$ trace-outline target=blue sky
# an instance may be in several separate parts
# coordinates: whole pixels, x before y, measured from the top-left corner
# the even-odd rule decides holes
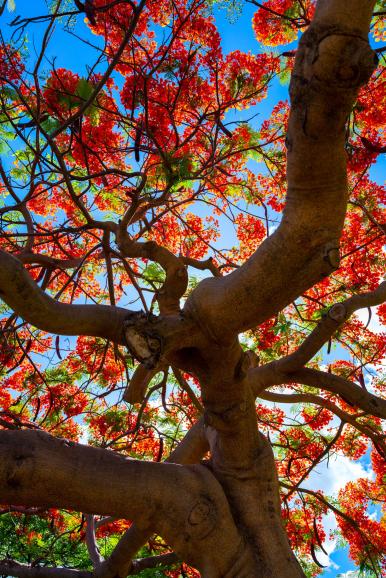
[[[58,27],[47,51],[47,60],[55,60],[55,67],[63,66],[76,71],[81,75],[86,75],[87,65],[94,62],[95,52],[83,42],[76,35],[89,40],[96,44],[102,45],[101,39],[91,34],[80,18],[77,26],[72,30],[72,34],[63,31]],[[255,39],[251,25],[251,19],[255,9],[250,5],[246,3],[236,21],[230,24],[226,9],[214,8],[214,13],[222,38],[222,45],[225,53],[236,49],[255,52],[259,51],[259,46]],[[367,456],[355,464],[346,460],[331,461],[329,467],[322,465],[311,477],[305,486],[322,488],[328,493],[335,493],[349,481],[356,478],[370,475],[368,467],[370,462]],[[348,558],[347,549],[334,549],[335,543],[327,543],[327,549],[330,553],[330,559],[318,555],[322,562],[330,565],[323,574],[328,578],[334,578],[343,574],[348,578],[354,578],[349,572],[355,570],[354,566]],[[46,5],[44,0],[15,0],[16,6],[15,13],[4,13],[2,31],[5,36],[9,36],[9,29],[7,23],[20,13],[23,17],[34,16],[46,13]],[[275,81],[272,86],[268,98],[259,105],[257,123],[267,117],[275,103],[279,100],[287,98],[289,88]],[[39,51],[44,26],[36,25],[30,28],[28,42],[29,50],[33,59],[35,50]],[[372,178],[381,181],[386,164],[379,163],[371,169]],[[327,527],[334,529],[334,521],[332,517],[327,517],[326,522]],[[238,119],[241,113],[236,112]],[[233,241],[229,240],[229,246]]]

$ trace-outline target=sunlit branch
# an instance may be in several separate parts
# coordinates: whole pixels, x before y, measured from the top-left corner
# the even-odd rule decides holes
[[[333,305],[311,333],[298,348],[295,352],[269,365],[279,372],[288,373],[298,370],[313,358],[325,344],[332,338],[334,334],[349,318],[354,312],[361,308],[377,306],[386,301],[386,281],[381,283],[377,289],[371,292],[355,295],[344,301]]]
[[[203,261],[199,261],[199,260],[183,256],[181,258],[185,265],[190,266],[196,269],[201,270],[210,270],[213,276],[218,277],[222,276],[220,271],[213,261],[211,257]]]
[[[158,291],[157,298],[161,314],[169,314],[178,313],[180,309],[179,304],[180,299],[186,291],[188,283],[187,269],[182,259],[176,256],[166,248],[159,245],[153,241],[145,242],[138,242],[131,240],[124,229],[121,228],[117,233],[117,243],[121,252],[125,257],[134,258],[142,258],[149,259],[159,264],[165,271],[166,277],[161,289]]]
[[[147,388],[150,382],[158,372],[162,371],[162,367],[157,367],[153,369],[146,368],[143,364],[139,364],[135,369],[133,374],[127,386],[123,395],[123,400],[131,404],[138,403],[142,403],[145,397]]]
[[[85,539],[90,558],[93,564],[94,568],[98,568],[104,560],[100,553],[96,540],[95,529],[95,517],[91,514],[86,514],[86,535]]]
[[[351,425],[356,429],[372,440],[375,446],[381,450],[384,456],[386,456],[386,444],[382,436],[377,434],[371,427],[357,420],[361,416],[351,414],[343,410],[331,401],[315,394],[307,393],[299,393],[285,394],[268,391],[264,391],[257,396],[262,399],[279,403],[284,403],[293,404],[298,403],[313,404],[321,408],[324,408],[330,411],[338,417],[343,423],[347,423]]]
[[[294,353],[260,367],[250,369],[247,375],[256,396],[272,385],[277,385],[295,382],[323,389],[339,395],[346,401],[358,407],[367,413],[386,418],[386,400],[372,394],[354,383],[334,374],[304,367],[344,323],[356,311],[361,308],[374,306],[382,304],[386,299],[386,282],[382,282],[376,290],[363,294],[356,295],[343,302],[333,305],[317,326]]]
[[[24,268],[18,259],[0,249],[0,297],[13,310],[26,321],[40,329],[54,333],[66,335],[86,335],[103,337],[122,344],[123,321],[129,316],[130,312],[122,308],[102,305],[82,305],[61,303],[53,299],[40,288]]]
[[[300,41],[290,87],[291,107],[287,137],[287,172],[288,192],[282,221],[277,230],[260,245],[254,254],[245,264],[224,278],[206,279],[190,294],[184,309],[196,317],[209,336],[219,342],[225,342],[238,333],[256,326],[274,315],[316,283],[339,267],[339,246],[347,205],[347,178],[346,155],[344,150],[345,124],[361,85],[366,83],[375,67],[374,54],[366,41],[374,2],[357,2],[348,15],[346,7],[337,10],[334,2],[319,2],[311,25]],[[326,41],[325,30],[334,22],[345,29],[345,35],[330,33]],[[346,77],[342,71],[355,69],[355,73]],[[347,61],[340,59],[343,52]],[[326,102],[331,106],[327,111]]]
[[[366,413],[370,415],[374,415],[381,418],[386,419],[386,400],[374,395],[358,385],[339,376],[329,373],[309,368],[305,368],[292,373],[287,374],[287,382],[294,382],[322,389],[338,395],[345,401],[361,409]]]

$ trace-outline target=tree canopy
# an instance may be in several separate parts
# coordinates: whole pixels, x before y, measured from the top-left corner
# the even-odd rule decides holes
[[[379,578],[386,569],[386,445],[384,423],[386,416],[386,285],[385,276],[386,190],[378,178],[379,157],[385,150],[386,103],[384,56],[386,2],[382,0],[248,0],[256,42],[249,51],[223,49],[224,28],[215,21],[219,5],[207,0],[50,0],[31,11],[23,2],[2,0],[0,14],[9,24],[0,33],[0,534],[0,575],[32,578],[123,578],[127,575],[220,578],[298,578],[322,574],[328,545],[327,514],[336,520],[335,539],[346,545],[361,574]],[[368,474],[348,482],[333,496],[317,486],[317,470],[336,459],[368,463]],[[77,43],[87,53],[87,66],[67,57],[67,43]],[[233,20],[244,6],[227,1],[221,7]]]

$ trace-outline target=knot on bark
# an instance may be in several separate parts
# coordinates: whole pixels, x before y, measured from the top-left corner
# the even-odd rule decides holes
[[[146,314],[142,312],[140,313],[132,314],[129,318],[124,321],[124,339],[128,349],[132,355],[144,365],[148,369],[153,369],[157,365],[163,349],[163,341],[161,336],[155,331],[154,324],[157,319],[155,316]]]
[[[212,532],[216,525],[217,521],[216,510],[212,501],[205,497],[201,497],[193,506],[190,511],[188,517],[188,533],[196,538],[202,539]]]
[[[298,56],[300,67],[300,76],[294,75],[298,85],[306,85],[311,82],[318,84],[314,88],[318,90],[326,90],[330,92],[337,89],[356,90],[368,81],[378,62],[376,54],[371,48],[366,37],[362,36],[349,28],[326,26],[318,26],[313,24],[304,34],[299,44]]]
[[[323,259],[328,263],[330,267],[334,270],[338,269],[340,264],[340,254],[339,247],[337,242],[328,242],[323,248]]]
[[[6,482],[9,487],[16,490],[21,488],[24,484],[28,484],[30,480],[32,472],[33,466],[33,456],[22,453],[16,453],[13,457],[12,463],[7,476]]]
[[[341,31],[333,31],[320,40],[318,44],[316,58],[313,64],[313,76],[328,85],[346,89],[357,89],[368,81],[375,67],[375,54],[369,45],[367,40],[359,36]]]
[[[347,310],[344,304],[342,303],[337,303],[330,308],[328,312],[328,316],[333,320],[340,324],[341,323],[346,319],[347,314]]]

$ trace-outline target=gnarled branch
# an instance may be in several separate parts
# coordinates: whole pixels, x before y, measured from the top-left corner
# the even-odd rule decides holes
[[[65,304],[54,300],[39,287],[19,261],[10,254],[0,250],[0,298],[23,319],[42,330],[63,335],[88,335],[106,338],[118,343],[122,343],[123,335],[123,322],[129,316],[130,312],[122,308],[102,305],[89,305]]]
[[[367,413],[386,419],[386,400],[372,394],[358,385],[339,376],[333,374],[304,367],[354,312],[361,308],[375,306],[383,303],[386,299],[386,281],[383,281],[376,290],[367,293],[356,295],[343,302],[333,305],[328,312],[295,352],[278,360],[259,367],[250,369],[248,373],[248,379],[253,391],[257,396],[270,386],[293,382],[320,388],[338,395],[344,400],[358,407]]]
[[[116,516],[137,521],[140,527],[147,528],[150,520],[156,532],[163,536],[179,556],[205,573],[212,564],[224,574],[232,567],[240,542],[240,537],[232,519],[226,499],[219,484],[204,466],[181,466],[170,463],[153,463],[134,461],[109,451],[67,442],[40,431],[0,431],[0,492],[4,501],[18,505],[67,508],[85,512]]]
[[[310,287],[339,266],[339,241],[342,231],[348,196],[344,142],[346,121],[354,103],[360,86],[367,82],[376,65],[376,58],[369,46],[367,36],[375,0],[322,0],[317,3],[315,15],[311,24],[300,40],[290,85],[291,107],[287,137],[287,172],[288,192],[282,221],[278,229],[260,245],[255,253],[244,265],[225,277],[205,280],[192,292],[184,308],[197,318],[206,333],[219,342],[226,342],[236,334],[259,324],[281,310]]]

